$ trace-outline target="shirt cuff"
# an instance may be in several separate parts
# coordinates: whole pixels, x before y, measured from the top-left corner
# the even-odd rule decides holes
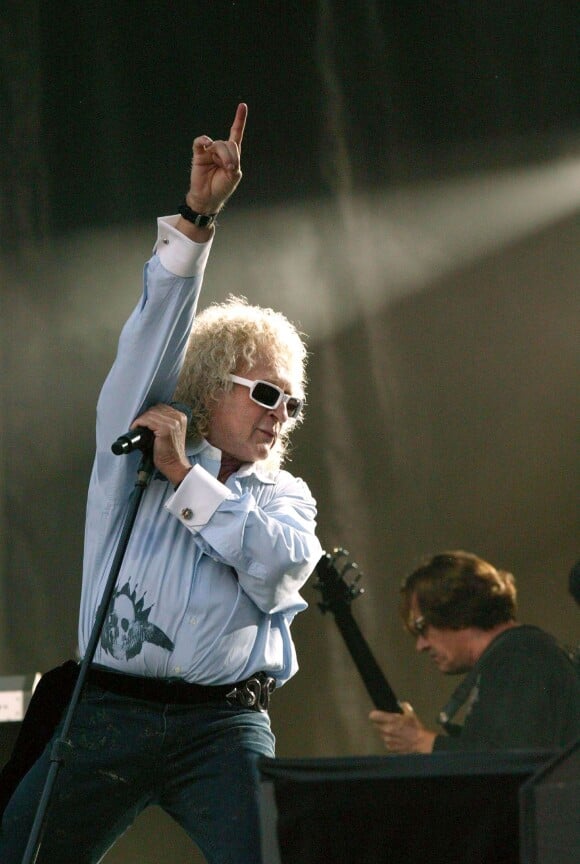
[[[179,218],[179,215],[162,216],[157,219],[158,235],[153,251],[157,253],[164,268],[174,275],[187,278],[203,274],[209,255],[213,240],[213,236],[205,243],[197,243],[178,230],[175,226]]]
[[[224,484],[220,482],[201,466],[195,465],[188,473],[175,492],[165,503],[166,509],[190,529],[200,528],[207,524],[209,520],[223,501],[234,497]]]

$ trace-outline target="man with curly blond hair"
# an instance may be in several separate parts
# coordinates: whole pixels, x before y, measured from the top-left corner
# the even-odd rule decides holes
[[[212,304],[197,316],[192,325],[186,356],[174,398],[190,406],[192,414],[188,429],[188,438],[192,440],[205,438],[211,434],[212,411],[225,393],[232,391],[237,385],[232,376],[233,369],[239,376],[253,371],[251,378],[255,382],[258,365],[284,373],[285,385],[290,393],[301,394],[299,398],[293,398],[286,403],[288,416],[265,455],[262,465],[274,471],[279,469],[285,456],[290,433],[303,418],[302,410],[306,386],[305,371],[307,352],[301,335],[282,313],[266,308],[249,305],[246,298],[231,296],[225,302]],[[265,387],[256,389],[255,384],[249,398],[266,392],[268,399],[278,398]]]
[[[298,331],[283,315],[234,298],[195,315],[216,216],[241,180],[240,151],[248,107],[240,103],[228,139],[215,141],[205,135],[195,138],[189,191],[178,215],[159,219],[156,249],[145,270],[144,293],[121,333],[117,356],[99,397],[97,409],[97,451],[89,487],[79,631],[80,654],[84,656],[115,552],[143,449],[149,450],[156,471],[144,494],[70,735],[72,749],[57,779],[37,864],[94,864],[147,806],[159,805],[179,823],[201,850],[209,864],[258,864],[262,861],[259,825],[257,759],[275,752],[267,706],[274,691],[297,672],[297,661],[290,630],[294,616],[307,606],[299,593],[322,554],[315,532],[316,504],[305,482],[282,468],[289,432],[300,421],[305,395],[306,348]],[[7,805],[0,833],[0,859],[3,864],[20,864],[50,761],[50,744],[21,782]],[[138,430],[136,452],[115,456],[110,445],[126,429]]]

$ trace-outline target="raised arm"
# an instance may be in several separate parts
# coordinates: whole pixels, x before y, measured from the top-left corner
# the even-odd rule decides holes
[[[167,406],[147,414],[146,410],[168,401],[174,391],[178,373],[201,286],[203,265],[208,253],[199,248],[195,253],[203,262],[189,272],[187,259],[182,270],[173,269],[175,262],[160,254],[167,249],[158,242],[159,261],[150,261],[146,269],[145,298],[140,301],[123,330],[115,363],[100,394],[98,436],[100,450],[108,455],[112,438],[129,425],[136,426],[147,425],[160,441],[156,449],[166,469],[165,475],[176,484],[182,479],[172,469],[173,463],[182,467],[184,446],[178,433],[184,429],[183,416]],[[188,206],[203,216],[219,212],[241,181],[240,152],[247,115],[247,105],[241,102],[237,107],[228,140],[213,140],[207,135],[197,136],[194,141],[189,187],[186,198]],[[176,229],[198,244],[207,244],[213,233],[213,227],[199,227],[182,217],[170,221],[169,231]],[[108,464],[119,466],[118,460],[108,460]],[[186,259],[190,251],[186,249],[181,258]],[[180,446],[175,448],[179,436]]]

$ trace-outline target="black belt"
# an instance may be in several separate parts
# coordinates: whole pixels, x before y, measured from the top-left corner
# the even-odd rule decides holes
[[[201,704],[224,701],[230,704],[235,704],[258,711],[267,711],[271,697],[276,685],[275,679],[263,672],[259,672],[242,682],[226,685],[201,685],[187,682],[181,679],[169,679],[151,678],[124,674],[92,667],[87,674],[87,682],[104,690],[131,698],[168,704]]]

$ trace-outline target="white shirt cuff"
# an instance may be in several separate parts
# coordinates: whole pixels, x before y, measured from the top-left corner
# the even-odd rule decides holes
[[[175,225],[180,217],[176,214],[157,218],[158,234],[153,251],[157,253],[164,268],[174,275],[187,278],[201,275],[206,265],[213,240],[213,235],[205,244],[197,243],[193,241],[177,229]]]
[[[189,530],[205,526],[223,500],[234,497],[228,489],[201,466],[195,465],[186,476],[175,492],[165,503],[166,509],[181,521]]]

